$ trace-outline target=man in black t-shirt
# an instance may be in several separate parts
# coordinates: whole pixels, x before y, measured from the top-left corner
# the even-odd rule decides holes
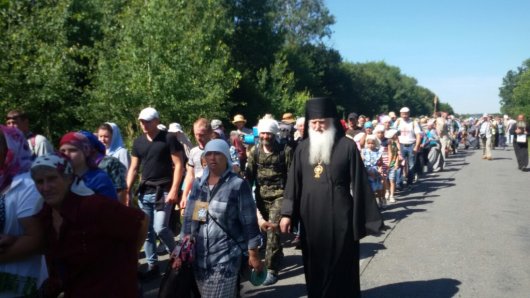
[[[160,130],[156,127],[160,123],[158,111],[150,107],[142,110],[138,118],[143,134],[134,141],[132,150],[131,163],[127,177],[128,194],[136,179],[140,166],[141,168],[141,181],[138,190],[138,200],[140,207],[150,218],[147,238],[144,244],[144,248],[148,265],[148,271],[142,276],[146,278],[157,276],[159,272],[156,245],[157,236],[171,253],[175,246],[174,235],[168,226],[172,207],[177,201],[179,189],[183,173],[183,161],[184,151],[182,146],[175,135]]]

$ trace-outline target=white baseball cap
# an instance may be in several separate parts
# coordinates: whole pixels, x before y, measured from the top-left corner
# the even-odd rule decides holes
[[[150,107],[149,107],[142,110],[139,115],[138,120],[152,121],[154,119],[159,119],[159,113],[154,108]]]
[[[181,125],[178,123],[171,123],[170,125],[169,123],[169,127],[168,132],[176,133],[177,132],[183,132]]]
[[[400,109],[400,113],[409,113],[410,111],[411,110],[407,107],[404,107]]]
[[[214,130],[219,128],[219,127],[223,125],[222,121],[218,119],[213,119],[210,124],[211,124],[212,129],[214,129]]]

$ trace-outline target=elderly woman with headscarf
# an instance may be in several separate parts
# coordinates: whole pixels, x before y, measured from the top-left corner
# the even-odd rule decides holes
[[[57,155],[47,155],[36,158],[31,168],[31,175],[44,201],[42,209],[37,216],[44,230],[45,238],[45,253],[49,266],[51,279],[58,290],[63,290],[66,297],[138,297],[137,286],[137,267],[138,253],[144,241],[147,231],[147,218],[140,210],[124,206],[117,202],[97,194],[82,184],[75,184],[74,172],[69,161]]]
[[[70,159],[76,179],[75,183],[83,183],[97,194],[103,195],[112,199],[118,200],[116,189],[114,187],[112,182],[107,173],[97,167],[97,163],[92,154],[92,146],[89,139],[85,135],[80,132],[69,132],[62,137],[60,141],[60,152],[65,155]]]
[[[263,267],[258,250],[261,240],[256,214],[256,207],[249,184],[243,179],[231,171],[231,162],[228,144],[224,140],[216,139],[208,142],[204,149],[204,155],[207,165],[204,173],[200,180],[195,180],[185,211],[183,234],[185,238],[190,237],[196,241],[196,255],[194,263],[194,273],[202,297],[236,297],[238,292],[237,280],[243,251],[248,251],[249,257],[249,265],[260,272]],[[178,258],[174,266],[181,266]]]
[[[218,129],[213,130],[212,136],[211,139],[218,139],[225,140],[229,146],[229,150],[232,168],[232,171],[238,175],[241,171],[240,163],[236,148],[232,143],[232,135],[231,135],[229,140],[226,139],[222,130],[218,128]]]
[[[31,153],[27,141],[20,130],[0,125],[0,268],[0,297],[29,297],[36,294],[47,274],[42,255],[38,255],[43,240],[42,229],[34,215],[41,209],[42,201],[29,174],[31,163]]]
[[[129,167],[130,161],[130,155],[124,145],[122,136],[121,135],[119,127],[114,123],[110,122],[107,122],[100,125],[97,132],[97,135],[100,142],[103,143],[106,149],[106,155],[114,157],[118,159],[125,167],[127,172]]]

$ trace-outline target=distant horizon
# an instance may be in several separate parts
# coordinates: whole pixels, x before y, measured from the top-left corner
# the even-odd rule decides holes
[[[340,53],[344,61],[355,63],[376,62],[381,61],[399,68],[403,74],[415,78],[420,86],[427,88],[437,95],[442,102],[450,104],[456,114],[500,114],[500,104],[499,89],[508,71],[517,69],[525,60],[530,58],[530,40],[527,36],[530,31],[530,18],[526,15],[530,9],[530,1],[516,0],[505,2],[490,0],[479,1],[475,0],[462,1],[450,0],[442,2],[428,2],[417,0],[411,0],[394,2],[366,1],[324,0],[336,22],[331,28],[333,32],[328,44]]]

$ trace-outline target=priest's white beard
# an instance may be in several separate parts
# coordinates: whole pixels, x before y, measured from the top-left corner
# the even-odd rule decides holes
[[[309,128],[309,140],[310,144],[309,157],[309,161],[311,165],[315,165],[320,162],[326,164],[330,163],[331,154],[335,139],[336,129],[332,121],[329,128],[323,132],[319,132]]]

